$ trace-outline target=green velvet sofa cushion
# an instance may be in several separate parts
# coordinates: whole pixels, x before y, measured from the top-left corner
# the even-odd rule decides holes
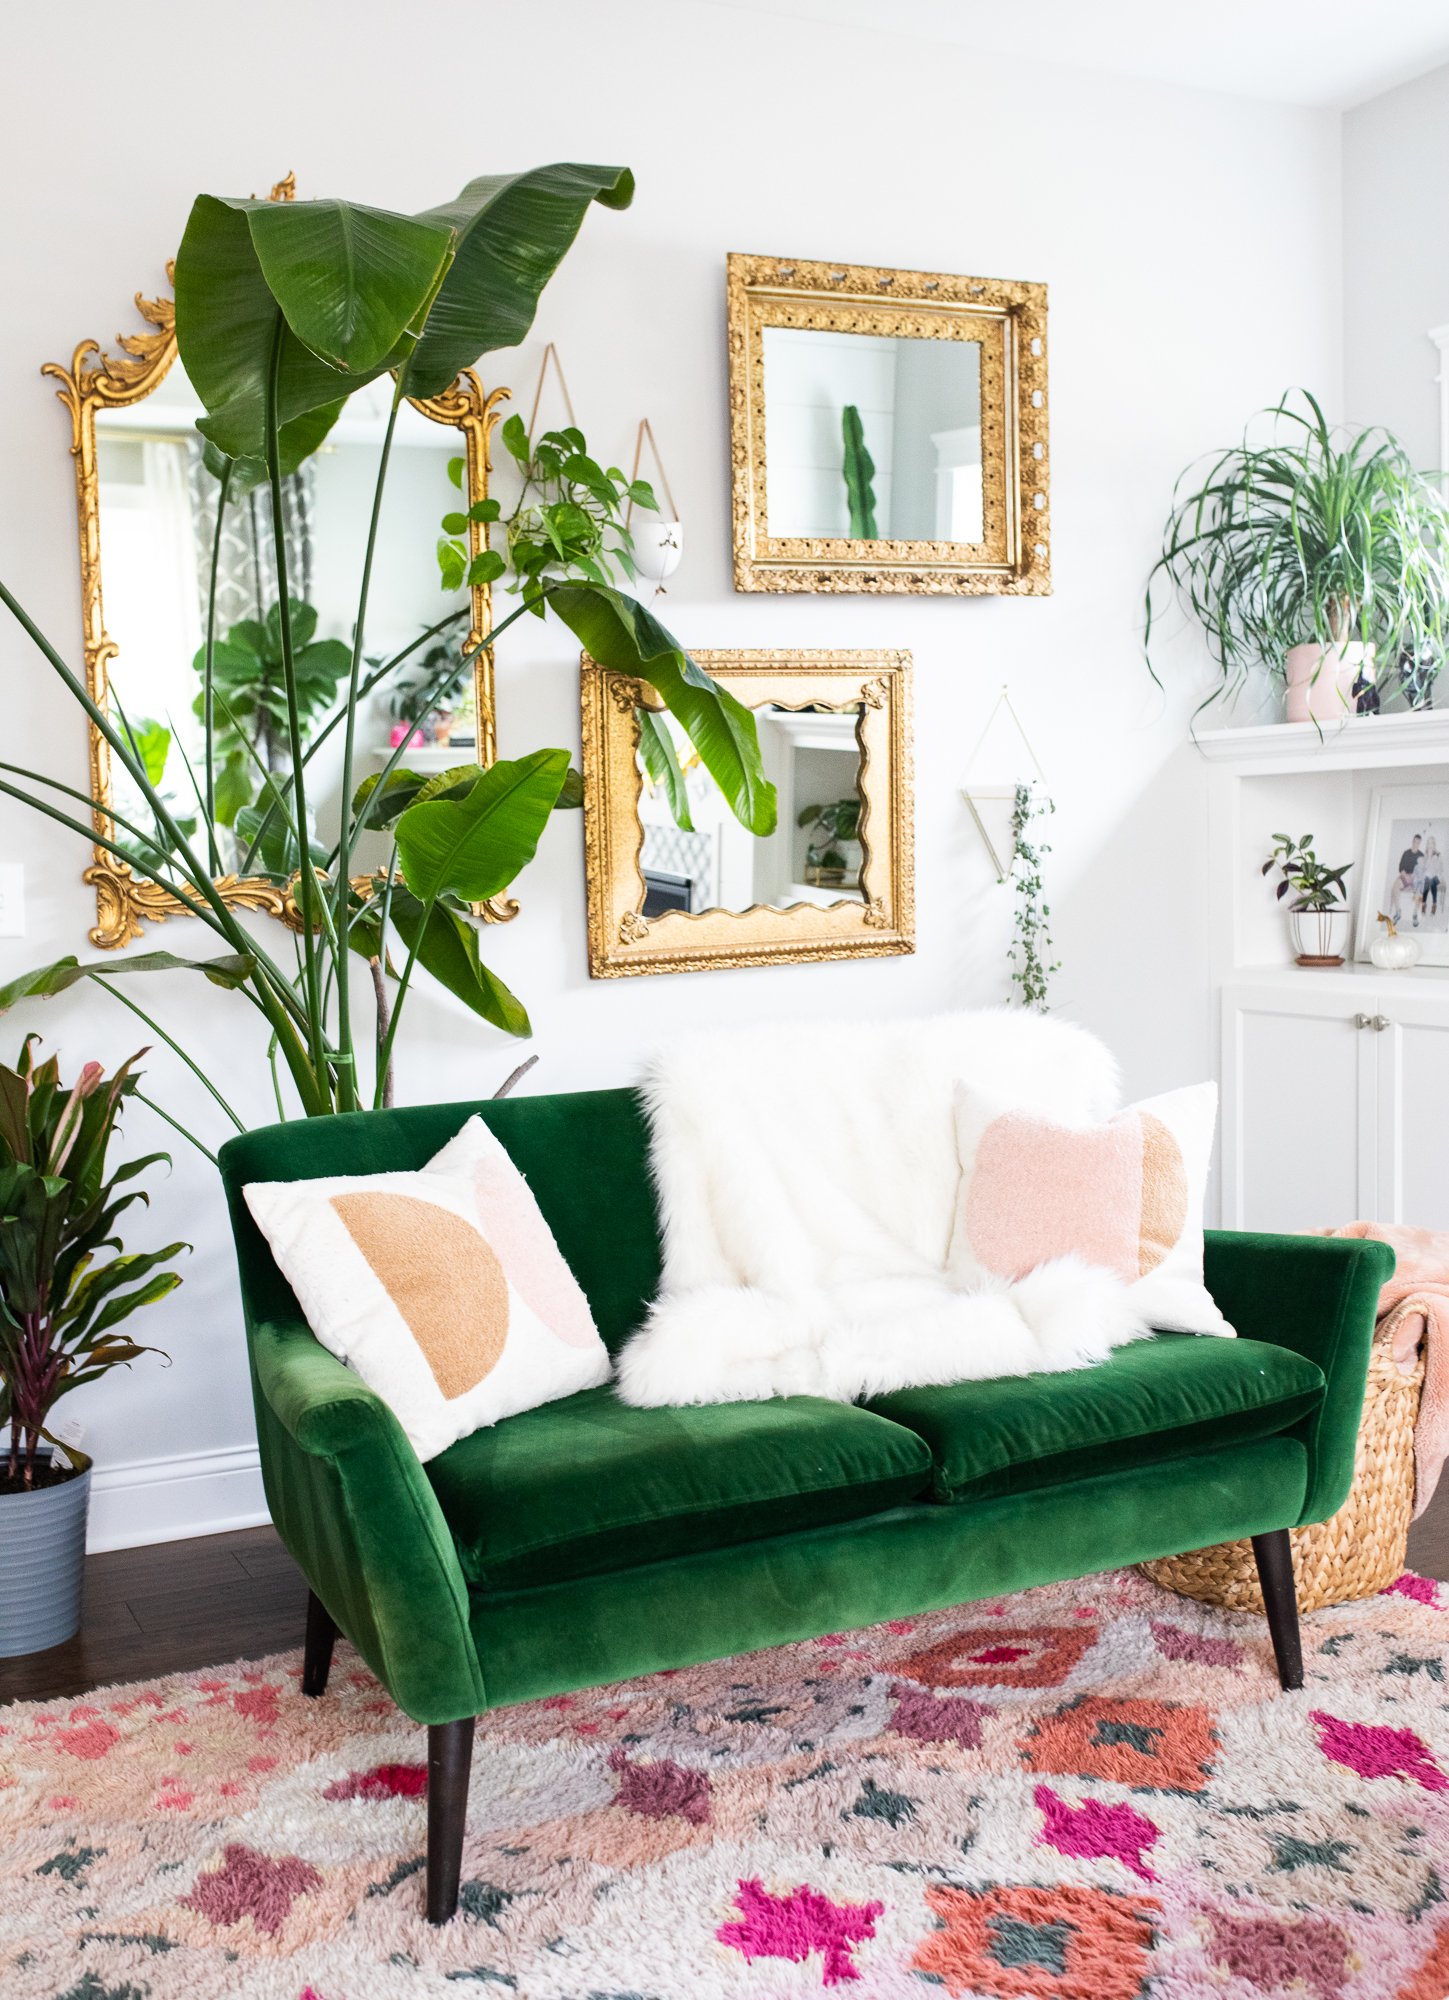
[[[1001,1496],[960,1509],[916,1502],[861,1520],[699,1553],[689,1558],[505,1593],[473,1593],[471,1629],[493,1707],[931,1611],[1270,1530],[1298,1517],[1305,1492],[1308,1454],[1297,1438],[1275,1437],[1149,1466],[1132,1467],[1034,1493]],[[1247,1620],[1259,1671],[1271,1674],[1267,1632],[1262,1620]],[[1038,2000],[1061,1989],[1033,1984],[1020,1992]],[[921,2000],[948,2000],[944,1991],[923,1986]],[[687,1984],[668,1988],[670,1996],[696,1991]]]
[[[453,1535],[463,1573],[474,1587],[497,1591],[586,1576],[872,1515],[924,1494],[931,1476],[931,1451],[918,1435],[864,1409],[809,1397],[682,1408],[632,1409],[607,1385],[535,1408],[458,1441],[424,1467]]]
[[[870,1400],[870,1409],[915,1432],[930,1446],[933,1462],[932,1493],[938,1501],[959,1502],[1042,1488],[1207,1450],[1225,1442],[1244,1443],[1286,1430],[1319,1407],[1326,1381],[1317,1365],[1290,1350],[1254,1340],[1159,1333],[1116,1350],[1106,1361],[1087,1369],[896,1391]]]

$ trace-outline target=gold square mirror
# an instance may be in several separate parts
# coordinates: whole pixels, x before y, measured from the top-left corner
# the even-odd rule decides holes
[[[1040,284],[733,254],[727,259],[735,584],[740,591],[1048,594],[1051,589],[1047,431],[1046,287]]]
[[[143,331],[119,337],[119,353],[83,340],[68,364],[46,364],[70,417],[77,504],[85,671],[90,695],[109,718],[135,735],[173,810],[196,815],[197,706],[213,547],[220,548],[215,628],[235,677],[238,724],[234,754],[215,786],[215,826],[201,837],[217,858],[213,876],[226,903],[299,921],[285,871],[267,870],[245,830],[261,767],[280,768],[286,746],[274,739],[260,678],[277,591],[266,496],[255,491],[228,504],[218,524],[219,481],[208,471],[195,421],[202,409],[178,358],[172,297],[136,295]],[[453,613],[445,635],[413,655],[431,677],[491,629],[488,587],[442,594],[434,551],[441,513],[487,497],[490,433],[506,391],[486,393],[470,369],[443,396],[407,406],[397,427],[373,588],[367,653],[390,656]],[[346,697],[346,677],[334,671],[350,649],[358,583],[353,566],[380,450],[391,383],[354,397],[321,449],[285,482],[288,574],[299,582],[304,655],[315,680],[308,748],[324,735]],[[96,889],[97,917],[89,939],[98,947],[122,947],[151,923],[182,913],[180,903],[99,842],[116,838],[111,814],[139,816],[102,733],[90,724],[90,768],[97,846],[84,878]],[[491,654],[482,650],[457,674],[458,714],[452,745],[409,750],[409,766],[427,771],[462,762],[490,763],[496,754]],[[359,713],[380,770],[392,720],[380,692]],[[318,746],[320,791],[337,784],[341,733]],[[362,865],[380,865],[387,851],[379,836],[370,836]],[[486,526],[469,522],[471,550],[486,546]],[[447,466],[462,459],[462,503]]]
[[[661,727],[675,730],[651,687],[582,658],[582,736],[590,973],[596,978],[908,953],[914,950],[913,835],[909,654],[903,652],[706,650],[692,656],[756,716],[765,772],[776,787],[779,809],[775,833],[761,840],[742,827],[682,736],[676,736],[687,826],[673,808],[666,786],[652,782],[641,755],[640,710],[655,711]]]

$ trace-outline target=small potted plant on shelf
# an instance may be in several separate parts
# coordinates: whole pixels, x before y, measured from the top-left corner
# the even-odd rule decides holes
[[[863,862],[863,852],[859,837],[861,802],[859,796],[850,796],[829,803],[809,805],[801,809],[797,817],[797,826],[809,830],[811,837],[806,847],[804,877],[807,886],[829,888],[858,886]]]
[[[1274,848],[1260,871],[1265,877],[1276,868],[1281,877],[1275,892],[1280,901],[1288,897],[1290,929],[1298,965],[1309,967],[1330,967],[1343,965],[1350,915],[1343,881],[1352,863],[1330,868],[1316,857],[1311,835],[1297,840],[1283,834],[1274,834]]]
[[[1425,706],[1449,626],[1449,504],[1437,483],[1415,469],[1400,441],[1380,428],[1349,436],[1329,425],[1317,401],[1304,391],[1261,414],[1267,428],[1179,479],[1161,553],[1147,581],[1145,638],[1150,648],[1159,580],[1173,589],[1204,631],[1221,683],[1210,698],[1238,693],[1255,670],[1265,668],[1286,684],[1286,720],[1322,722],[1352,715],[1376,682],[1378,700],[1397,693],[1409,708]]]
[[[86,1063],[73,1087],[63,1086],[55,1057],[37,1065],[29,1036],[14,1070],[0,1064],[0,1658],[42,1650],[69,1639],[79,1627],[90,1474],[90,1459],[60,1445],[51,1428],[53,1407],[61,1396],[150,1351],[117,1329],[136,1311],[174,1290],[180,1275],[166,1267],[188,1246],[178,1242],[142,1253],[124,1253],[115,1229],[120,1214],[145,1193],[116,1191],[168,1156],[158,1152],[128,1162],[107,1175],[106,1158],[122,1102],[138,1089],[133,1056],[108,1079],[98,1062]]]

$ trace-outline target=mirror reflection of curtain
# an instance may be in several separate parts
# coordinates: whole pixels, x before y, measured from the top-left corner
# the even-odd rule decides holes
[[[107,628],[120,650],[114,675],[118,697],[129,719],[173,720],[184,709],[177,660],[189,662],[202,636],[202,616],[192,553],[192,526],[185,451],[178,442],[159,440],[113,446],[109,440],[101,458],[101,504],[105,525],[107,564],[104,591]]]
[[[268,490],[263,486],[228,504],[222,530],[217,579],[217,631],[219,636],[242,619],[263,618],[279,597]],[[283,482],[283,517],[287,547],[290,596],[308,602],[312,600],[316,498],[316,465],[310,459]],[[194,565],[202,606],[206,603],[215,534],[219,482],[204,464],[202,440],[194,434],[188,441],[188,465],[195,553]]]

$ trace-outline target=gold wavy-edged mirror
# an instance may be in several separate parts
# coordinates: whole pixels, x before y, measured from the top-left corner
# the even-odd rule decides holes
[[[911,953],[914,949],[913,808],[909,653],[894,651],[703,650],[692,657],[756,715],[765,773],[776,785],[779,809],[776,833],[761,841],[742,827],[682,736],[674,732],[688,827],[680,825],[667,782],[649,775],[641,755],[641,728],[674,728],[651,687],[583,658],[581,688],[589,969],[598,978]]]
[[[118,352],[108,353],[94,339],[80,342],[69,363],[44,366],[70,416],[77,505],[85,672],[93,701],[111,715],[113,689],[127,688],[127,716],[150,718],[154,694],[177,693],[173,723],[190,708],[198,597],[204,603],[205,572],[199,570],[199,407],[178,363],[173,297],[136,294],[135,305],[146,330],[118,336]],[[444,395],[411,403],[412,419],[398,426],[385,512],[407,518],[413,542],[406,585],[393,563],[394,600],[373,588],[368,629],[384,648],[408,626],[435,623],[442,605],[434,549],[442,512],[487,498],[491,432],[508,390],[485,392],[473,370],[465,370]],[[355,398],[310,466],[314,491],[326,476],[336,492],[340,528],[333,546],[313,527],[312,588],[332,591],[323,625],[350,643],[361,539],[349,515],[354,487],[370,496],[383,423],[377,414],[355,414],[362,399]],[[183,913],[179,902],[98,843],[84,878],[96,890],[97,920],[89,935],[94,946],[113,949],[143,935],[143,925]],[[497,754],[492,655],[484,649],[472,660],[473,737],[445,761],[490,763]],[[292,890],[274,877],[234,872],[218,875],[215,885],[226,903],[298,922]],[[90,773],[96,834],[111,839],[110,807],[118,811],[110,746],[90,724]],[[238,528],[238,571],[244,572],[249,534],[257,562],[256,609],[264,615],[265,541],[244,520]],[[469,592],[467,650],[490,630],[490,588],[480,583]],[[350,479],[338,455],[354,449],[372,460],[366,483]],[[463,457],[463,501],[445,473],[449,455]],[[150,638],[126,640],[126,619],[150,618]],[[487,546],[487,524],[469,522],[470,552]],[[289,496],[289,523],[308,510],[300,488]],[[112,561],[111,612],[102,586],[104,554]],[[499,919],[516,913],[510,903],[483,913]],[[371,715],[379,735],[388,727],[379,707]],[[176,774],[176,793],[194,801]]]
[[[1047,293],[1042,284],[735,254],[727,262],[735,586],[742,591],[1045,595],[1051,590],[1047,386]]]

